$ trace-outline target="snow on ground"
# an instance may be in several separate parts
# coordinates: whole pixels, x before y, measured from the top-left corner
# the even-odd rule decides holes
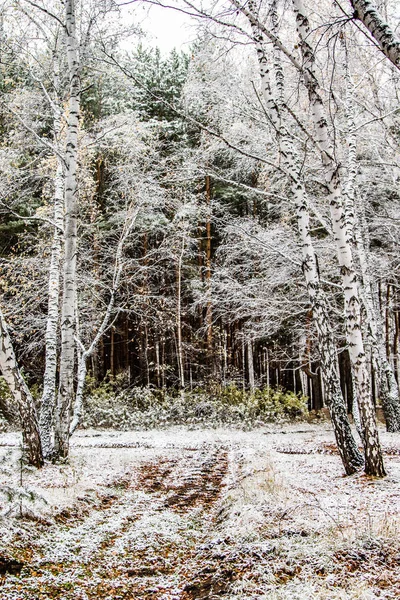
[[[0,525],[0,600],[86,599],[136,599],[185,600],[209,598],[288,600],[400,598],[400,436],[381,431],[388,475],[383,481],[367,477],[361,473],[345,478],[329,425],[296,423],[243,432],[232,430],[189,430],[181,427],[158,431],[125,432],[107,431],[81,431],[74,437],[69,464],[47,465],[40,471],[20,469],[20,435],[0,434],[0,509],[3,515]]]

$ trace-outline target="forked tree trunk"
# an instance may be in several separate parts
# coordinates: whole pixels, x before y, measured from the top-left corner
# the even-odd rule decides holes
[[[262,89],[269,117],[275,129],[278,133],[281,146],[282,159],[286,169],[291,174],[291,186],[296,206],[298,231],[301,244],[303,269],[308,295],[312,309],[313,319],[317,333],[326,401],[331,417],[338,447],[346,474],[352,474],[362,466],[363,461],[352,434],[340,386],[337,361],[337,354],[330,323],[325,296],[320,284],[319,272],[317,259],[310,232],[310,222],[308,198],[300,176],[293,142],[282,121],[279,109],[272,95],[267,58],[264,47],[262,34],[255,24],[255,20],[249,20],[251,25],[256,46],[262,83]],[[256,7],[253,1],[248,4],[248,8],[256,18]],[[283,76],[276,78],[277,87],[284,85]],[[279,90],[278,95],[283,95],[283,91]]]
[[[43,466],[43,459],[41,442],[39,428],[36,411],[33,399],[28,387],[22,376],[17,363],[7,325],[0,307],[0,369],[5,380],[10,390],[12,397],[17,404],[20,416],[23,433],[23,439],[27,454],[28,463],[33,466],[39,468]]]
[[[380,477],[385,475],[382,453],[377,428],[375,411],[372,400],[371,380],[362,336],[360,302],[357,277],[354,267],[351,244],[343,202],[338,167],[334,158],[333,148],[330,138],[322,99],[319,92],[319,86],[314,67],[315,57],[309,41],[310,29],[307,16],[301,0],[293,0],[297,27],[304,64],[303,75],[310,99],[311,113],[324,167],[325,182],[329,192],[329,202],[334,236],[336,245],[344,296],[345,310],[346,336],[353,369],[361,420],[365,459],[365,473]]]
[[[65,197],[64,252],[63,281],[63,298],[61,316],[61,345],[59,387],[57,402],[55,424],[55,457],[60,458],[67,458],[69,453],[70,412],[74,394],[75,348],[75,331],[76,317],[75,313],[77,234],[77,172],[78,134],[80,110],[80,70],[76,32],[74,0],[65,0],[65,12],[66,40],[70,97],[67,124]]]
[[[141,204],[131,205],[127,214],[122,234],[118,244],[115,256],[113,278],[109,301],[102,320],[94,337],[89,347],[86,349],[80,341],[80,353],[78,365],[78,370],[77,385],[72,418],[69,430],[70,437],[79,425],[82,416],[83,400],[83,395],[86,381],[87,367],[88,361],[94,354],[99,344],[110,325],[115,307],[115,300],[120,284],[124,266],[123,259],[123,255],[126,242],[134,226]]]

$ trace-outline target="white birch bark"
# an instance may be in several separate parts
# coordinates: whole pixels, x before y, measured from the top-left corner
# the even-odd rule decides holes
[[[64,165],[59,155],[56,155],[57,165],[54,181],[54,207],[53,211],[54,229],[49,270],[48,285],[48,303],[45,342],[45,368],[43,382],[43,391],[41,401],[39,423],[44,457],[48,458],[53,454],[54,446],[53,418],[56,398],[57,350],[57,337],[59,317],[60,276],[64,213]],[[53,104],[54,118],[54,132],[55,144],[58,148],[61,128],[61,110],[58,104],[58,97]],[[54,59],[54,87],[57,92],[59,85],[59,72],[57,55]]]
[[[399,389],[392,366],[387,357],[383,329],[383,323],[374,299],[373,286],[368,258],[362,233],[362,224],[358,218],[355,224],[355,239],[360,265],[362,280],[362,301],[364,306],[368,327],[368,333],[371,345],[372,357],[375,370],[378,377],[379,391],[386,422],[387,430],[391,432],[396,432],[400,431],[400,412]]]
[[[350,474],[355,472],[362,464],[362,458],[352,435],[346,409],[341,391],[338,373],[337,354],[329,321],[326,299],[320,284],[318,263],[310,232],[310,217],[308,199],[304,185],[299,173],[299,167],[291,138],[281,120],[281,115],[272,95],[267,57],[264,48],[262,34],[255,23],[257,14],[255,5],[252,0],[248,5],[248,10],[252,12],[253,19],[249,19],[256,45],[263,93],[269,117],[275,129],[279,134],[282,155],[285,168],[291,175],[291,185],[297,212],[297,226],[302,249],[302,261],[307,290],[313,314],[313,318],[317,332],[326,399],[331,416],[338,447],[346,473]],[[277,87],[284,85],[283,76],[276,78]],[[283,90],[279,90],[277,94],[283,97]]]
[[[385,21],[383,17],[379,12],[376,6],[369,0],[350,0],[354,12],[353,17],[361,21],[378,43],[382,51],[397,68],[400,69],[400,40],[395,33]]]
[[[43,389],[40,412],[40,428],[44,457],[49,458],[53,452],[53,416],[55,404],[56,392],[57,350],[57,337],[59,314],[60,270],[62,243],[64,188],[64,178],[63,167],[59,158],[55,178],[54,209],[54,218],[55,226],[51,254],[48,284],[48,305],[45,340],[45,368],[43,382]]]
[[[70,412],[74,393],[75,350],[75,325],[76,319],[75,310],[77,234],[77,169],[78,135],[80,108],[80,67],[76,35],[75,12],[74,0],[65,0],[65,20],[69,83],[69,89],[70,93],[67,124],[66,160],[65,199],[64,241],[63,296],[61,315],[61,345],[59,387],[57,400],[55,424],[55,455],[59,458],[67,458],[69,451]]]
[[[362,284],[360,294],[367,318],[369,339],[375,371],[378,377],[380,393],[388,431],[400,431],[400,409],[398,385],[391,364],[387,359],[381,319],[374,298],[373,287],[368,256],[367,245],[365,241],[368,236],[363,217],[364,211],[363,206],[359,206],[357,211],[355,206],[357,169],[356,152],[357,148],[356,137],[356,127],[354,118],[347,59],[345,67],[346,89],[345,108],[347,123],[347,137],[348,145],[347,168],[348,176],[343,190],[345,214],[348,225],[349,236],[356,249],[360,265]]]
[[[347,54],[345,50],[346,62],[344,66],[346,85],[345,108],[347,124],[347,133],[346,138],[348,143],[347,168],[347,179],[343,190],[345,214],[348,225],[349,236],[356,250],[360,265],[362,286],[360,292],[361,299],[364,307],[368,325],[368,334],[375,371],[378,377],[380,394],[386,422],[387,430],[393,432],[400,431],[400,412],[399,389],[392,367],[387,358],[382,324],[374,296],[370,265],[368,258],[368,247],[365,241],[368,237],[367,232],[367,227],[364,221],[364,207],[360,206],[356,209],[357,151],[357,140],[350,80],[347,61]]]
[[[33,399],[28,387],[22,376],[17,363],[7,325],[3,314],[0,307],[0,369],[14,399],[18,407],[23,431],[23,438],[29,464],[39,468],[43,465],[43,459],[39,428],[36,411]]]
[[[276,95],[276,103],[280,111],[283,111],[284,101],[284,75],[280,51],[276,43],[273,43],[274,54],[274,70],[277,94]],[[279,19],[278,16],[278,0],[273,0],[271,4],[271,12],[272,32],[277,40],[278,34]]]
[[[333,230],[336,245],[344,296],[345,310],[346,336],[353,370],[362,427],[365,461],[365,470],[367,474],[384,477],[385,473],[377,428],[374,406],[372,402],[371,381],[362,335],[360,301],[357,277],[354,267],[351,243],[343,202],[338,167],[333,157],[333,148],[330,138],[322,99],[319,92],[319,86],[314,69],[314,53],[308,41],[310,32],[308,20],[301,0],[293,0],[296,22],[304,64],[303,74],[305,83],[309,93],[311,112],[318,144],[321,149]]]

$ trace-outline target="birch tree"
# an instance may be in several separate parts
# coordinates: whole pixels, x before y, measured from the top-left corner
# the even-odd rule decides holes
[[[64,208],[64,162],[60,153],[55,156],[56,164],[56,171],[54,177],[54,206],[53,211],[54,229],[48,277],[48,292],[47,315],[45,342],[45,369],[43,379],[43,390],[41,402],[39,423],[44,456],[51,457],[53,453],[53,422],[56,394],[56,384],[58,357],[58,338],[61,255],[63,248]],[[61,150],[62,110],[60,104],[59,92],[60,88],[59,60],[57,46],[53,52],[54,86],[55,94],[53,99],[48,97],[53,114],[54,134],[54,142],[57,148]]]
[[[362,462],[350,428],[342,395],[338,376],[337,355],[330,326],[325,297],[320,284],[317,258],[310,233],[310,221],[308,201],[306,191],[300,175],[292,140],[284,124],[277,104],[273,97],[269,75],[268,61],[263,45],[263,36],[256,24],[257,19],[256,6],[252,3],[248,3],[248,9],[255,18],[250,23],[256,45],[264,98],[270,120],[279,136],[283,161],[286,169],[290,175],[292,192],[294,196],[297,215],[298,230],[301,241],[303,271],[313,313],[314,322],[317,331],[325,389],[327,394],[327,404],[330,411],[336,438],[346,473],[350,474],[359,468]],[[281,70],[278,68],[276,82],[279,97],[283,98],[283,89],[284,83]]]
[[[76,298],[77,218],[78,214],[77,180],[78,135],[80,110],[81,82],[78,43],[76,35],[75,6],[74,0],[65,0],[65,27],[69,85],[69,104],[67,120],[66,147],[65,157],[66,163],[65,189],[64,246],[63,283],[63,297],[61,311],[61,344],[59,384],[55,417],[55,455],[60,458],[67,458],[69,450],[70,412],[74,394],[75,348],[75,330],[76,316],[75,312]]]
[[[64,4],[64,14],[59,14],[55,7],[33,5],[41,18],[34,12],[28,12],[23,1],[19,8],[33,28],[41,32],[48,51],[52,52],[54,72],[50,93],[41,80],[37,80],[53,115],[53,145],[39,136],[16,113],[15,116],[25,128],[35,135],[39,143],[49,150],[54,150],[57,163],[54,178],[54,232],[48,280],[48,309],[46,333],[46,359],[40,421],[45,457],[66,458],[68,454],[70,411],[75,392],[74,381],[76,360],[75,341],[77,315],[76,310],[77,223],[78,205],[78,139],[82,81],[82,55],[86,58],[91,32],[100,15],[111,8],[103,5],[91,13],[87,23],[80,23],[80,41],[77,35],[75,0],[66,0]],[[68,105],[64,115],[61,105],[63,95],[59,76],[60,62],[67,65],[68,91]],[[59,388],[55,408],[58,336],[57,332],[59,320],[61,320],[61,350],[59,368]],[[63,290],[60,316],[59,304],[60,259],[63,249]],[[23,49],[25,56],[30,59],[36,50],[28,47]],[[65,120],[65,148],[63,148],[62,124]],[[66,57],[60,57],[60,48],[66,48]],[[55,419],[54,441],[53,436],[53,415]],[[35,64],[40,64],[37,56]]]
[[[297,28],[303,60],[303,78],[309,94],[312,118],[324,168],[325,179],[329,195],[328,199],[330,207],[332,224],[337,250],[344,295],[346,323],[346,336],[353,368],[361,421],[365,458],[365,469],[367,474],[384,477],[385,473],[379,440],[374,407],[372,403],[371,382],[362,332],[359,291],[357,277],[354,267],[352,250],[343,203],[339,170],[334,158],[334,149],[329,134],[325,112],[314,67],[315,63],[315,55],[310,43],[310,29],[308,19],[301,0],[293,0]]]
[[[387,430],[394,432],[400,430],[400,409],[399,388],[391,365],[387,358],[383,333],[382,321],[377,306],[377,299],[374,295],[371,272],[371,268],[366,240],[368,239],[367,226],[365,222],[365,210],[363,205],[364,199],[359,198],[356,205],[357,163],[357,139],[354,104],[349,71],[348,56],[345,39],[343,35],[344,56],[345,60],[344,68],[345,88],[345,108],[347,143],[348,148],[346,165],[347,169],[347,176],[344,183],[343,190],[345,217],[348,224],[348,234],[357,255],[360,267],[361,281],[360,298],[365,311],[368,325],[368,331],[374,367],[379,380],[379,389],[386,422]]]

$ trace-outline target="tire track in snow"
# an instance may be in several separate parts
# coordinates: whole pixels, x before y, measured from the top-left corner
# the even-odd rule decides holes
[[[152,598],[176,599],[181,597],[183,586],[178,584],[188,559],[193,557],[196,548],[204,539],[204,524],[212,521],[208,516],[221,493],[228,467],[228,453],[222,446],[205,445],[195,449],[184,449],[177,457],[169,458],[165,455],[132,469],[132,477],[117,482],[102,496],[85,495],[69,510],[61,511],[47,530],[38,526],[38,534],[30,563],[26,564],[19,577],[8,575],[2,589],[2,600],[16,599],[14,590],[18,589],[18,600],[41,600],[45,598],[79,599],[86,600],[106,598],[134,598],[138,600]]]

